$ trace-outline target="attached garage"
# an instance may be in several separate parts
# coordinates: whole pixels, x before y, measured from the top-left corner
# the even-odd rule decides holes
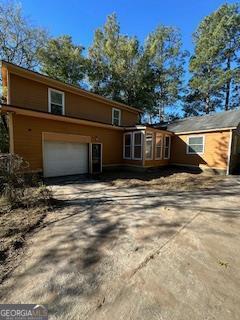
[[[44,176],[47,177],[52,177],[68,175],[80,174],[84,174],[88,173],[89,169],[89,148],[87,143],[83,143],[63,141],[44,141],[43,146],[43,154]]]

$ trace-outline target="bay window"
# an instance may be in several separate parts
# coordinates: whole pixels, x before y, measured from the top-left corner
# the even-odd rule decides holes
[[[155,155],[155,159],[158,160],[162,159],[162,134],[158,133],[156,133],[156,140]]]
[[[142,133],[140,132],[134,132],[133,135],[133,159],[136,160],[141,160],[142,158]]]
[[[164,139],[164,159],[170,159],[170,149],[171,137],[166,135]]]
[[[153,134],[151,133],[146,133],[146,139],[145,152],[145,156],[146,160],[152,160],[153,158]]]

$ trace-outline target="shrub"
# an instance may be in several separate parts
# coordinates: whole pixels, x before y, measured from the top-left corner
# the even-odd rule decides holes
[[[29,166],[28,162],[23,159],[19,156],[14,154],[0,154],[0,193],[10,205],[12,207],[24,206],[27,207],[39,205],[41,201],[41,203],[48,204],[49,200],[52,196],[51,191],[44,186],[35,175],[31,175],[25,173]]]

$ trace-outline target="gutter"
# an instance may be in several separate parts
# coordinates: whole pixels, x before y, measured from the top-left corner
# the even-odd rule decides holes
[[[227,127],[223,128],[207,129],[203,130],[189,131],[177,132],[170,129],[170,131],[174,132],[177,135],[189,134],[202,133],[212,132],[223,131],[233,130],[237,128],[236,126],[234,127]]]

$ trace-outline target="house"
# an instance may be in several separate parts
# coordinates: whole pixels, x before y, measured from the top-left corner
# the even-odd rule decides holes
[[[174,133],[172,141],[171,165],[186,166],[194,168],[199,168],[203,170],[209,170],[216,173],[240,173],[240,109],[223,112],[215,113],[203,116],[185,118],[173,122],[165,126],[166,129]],[[160,125],[155,125],[156,128],[164,128]]]
[[[104,168],[120,166],[126,166],[140,169],[150,167],[167,165],[170,161],[171,132],[146,126],[138,125],[139,119],[139,110],[121,103],[110,100],[68,84],[63,83],[43,75],[6,62],[2,61],[2,69],[3,89],[5,101],[1,106],[1,114],[7,114],[9,126],[10,146],[10,152],[17,154],[29,162],[31,171],[42,173],[46,177],[76,174],[93,173],[101,172]]]
[[[15,65],[7,62],[2,61],[2,72],[4,103],[1,104],[0,113],[6,115],[8,120],[11,153],[16,153],[29,162],[31,172],[41,173],[46,177],[91,173],[98,173],[105,169],[113,167],[127,167],[138,169],[142,169],[165,166],[170,164],[187,166],[210,170],[217,172],[230,173],[239,168],[240,160],[240,143],[237,129],[240,121],[240,110],[199,117],[194,117],[176,121],[166,126],[160,125],[139,125],[139,110],[124,104],[110,100],[87,91]]]

